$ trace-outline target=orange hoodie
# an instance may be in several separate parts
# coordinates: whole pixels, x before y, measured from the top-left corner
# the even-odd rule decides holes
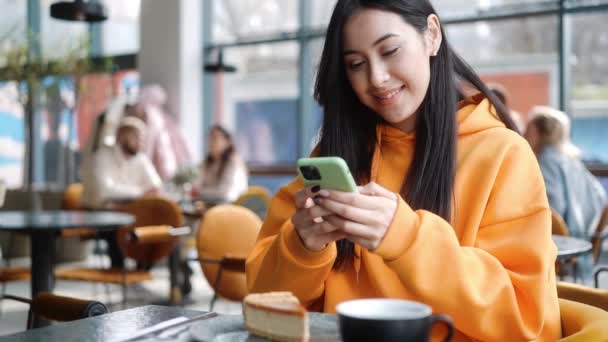
[[[356,245],[353,266],[341,272],[331,269],[338,251],[334,242],[316,253],[305,248],[291,222],[291,216],[295,213],[294,193],[303,188],[301,180],[295,179],[276,194],[255,246],[247,261],[247,281],[250,292],[285,290],[293,292],[309,309],[335,313],[335,306],[342,301],[359,298],[376,297],[402,298],[427,303],[437,313],[451,315],[456,329],[454,341],[482,340],[487,341],[555,341],[561,336],[561,329],[554,268],[556,249],[551,238],[551,218],[543,181],[535,156],[524,139],[506,128],[496,117],[488,100],[479,95],[461,102],[457,115],[458,129],[457,161],[454,191],[454,217],[451,223],[428,211],[412,209],[400,196],[396,214],[380,246],[373,252]],[[390,126],[381,125],[377,127],[378,141],[372,164],[371,179],[390,190],[398,193],[413,157],[415,137]],[[441,336],[435,328],[433,341]]]

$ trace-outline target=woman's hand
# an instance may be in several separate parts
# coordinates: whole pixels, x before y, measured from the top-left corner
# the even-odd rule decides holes
[[[303,189],[295,194],[296,213],[292,217],[292,222],[305,247],[310,250],[315,251],[319,251],[325,248],[327,244],[333,241],[339,240],[344,238],[344,233],[339,229],[323,218],[333,213],[315,204],[313,198],[319,195],[320,186],[314,186]]]
[[[319,195],[314,201],[320,208],[330,212],[335,215],[325,216],[325,220],[345,234],[345,238],[371,251],[377,248],[384,237],[394,217],[397,207],[397,196],[376,183],[372,182],[360,188],[358,193],[322,190]]]

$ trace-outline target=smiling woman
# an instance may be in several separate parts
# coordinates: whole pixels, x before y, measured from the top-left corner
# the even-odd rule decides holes
[[[358,192],[347,193],[305,186],[299,177],[280,190],[273,201],[254,250],[247,260],[247,279],[250,292],[286,290],[293,292],[309,309],[335,313],[336,304],[352,299],[370,297],[400,298],[427,303],[436,312],[453,317],[456,329],[454,340],[556,340],[560,335],[559,309],[555,289],[554,264],[556,253],[551,237],[550,213],[540,171],[529,145],[517,134],[506,110],[466,63],[451,49],[439,18],[428,0],[338,0],[331,18],[317,74],[315,97],[323,109],[324,117],[319,142],[313,154],[320,156],[339,156],[345,160],[360,187]],[[463,84],[478,93],[470,97],[464,96]]]

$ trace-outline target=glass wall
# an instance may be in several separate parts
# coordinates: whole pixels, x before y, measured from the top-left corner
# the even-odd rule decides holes
[[[23,174],[24,146],[24,113],[20,95],[20,82],[2,79],[0,83],[0,178],[11,188],[19,187],[22,183]],[[27,2],[20,0],[0,0],[0,9],[5,13],[12,13],[0,22],[0,68],[7,66],[7,57],[21,48],[25,47],[27,43]]]
[[[596,163],[608,163],[608,140],[605,135],[608,130],[608,12],[600,13],[569,15],[567,24],[569,29],[570,50],[569,77],[570,75],[569,112],[572,118],[572,140],[583,152],[583,157],[588,161]]]
[[[100,45],[101,54],[106,56],[111,55],[133,54],[139,52],[139,26],[140,6],[141,0],[104,0],[100,1],[105,5],[108,15],[108,19],[101,24],[94,24],[99,25],[101,32],[101,40]]]
[[[55,19],[50,16],[50,5],[57,1],[51,0],[41,0],[39,9],[40,11],[40,36],[41,52],[43,60],[55,60],[60,59],[65,56],[66,51],[77,49],[81,46],[86,46],[86,43],[89,39],[89,27],[87,23],[81,22],[74,22]],[[88,52],[86,49],[82,49],[82,57],[86,56]]]
[[[481,21],[468,23],[447,25],[447,34],[449,41],[458,54],[464,58],[479,74],[486,83],[491,86],[498,86],[505,90],[509,107],[519,113],[523,125],[531,108],[536,105],[559,106],[558,95],[558,49],[557,16],[543,16],[542,17],[524,18],[496,21]]]
[[[235,134],[236,147],[249,164],[261,166],[276,165],[293,165],[298,155],[298,100],[299,96],[298,73],[298,59],[299,49],[297,44],[292,42],[264,44],[227,49],[224,53],[224,62],[237,67],[237,73],[213,74],[216,91],[216,103],[213,115],[213,123],[223,125]]]
[[[278,32],[285,32],[297,30],[299,26],[298,17],[298,12],[299,0],[223,0],[221,1],[213,1],[213,25],[212,38],[214,42],[231,42],[240,40],[246,37],[259,36],[267,34],[275,34]]]

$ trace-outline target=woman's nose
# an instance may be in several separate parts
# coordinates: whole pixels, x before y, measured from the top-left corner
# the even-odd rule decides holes
[[[379,87],[383,85],[387,81],[390,79],[390,75],[385,65],[381,63],[370,64],[370,76],[369,76],[371,84],[375,87]]]

